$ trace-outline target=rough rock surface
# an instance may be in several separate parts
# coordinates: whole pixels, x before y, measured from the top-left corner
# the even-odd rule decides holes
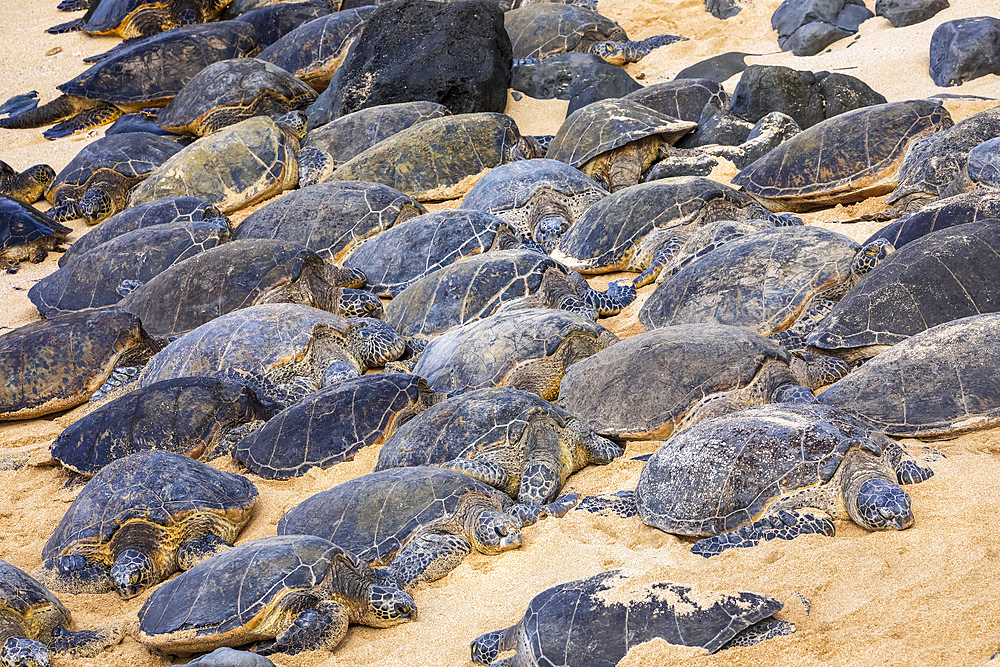
[[[1000,19],[989,17],[975,17],[954,20],[943,23],[936,28],[931,38],[929,74],[938,86],[953,86],[989,74],[1000,74]]]

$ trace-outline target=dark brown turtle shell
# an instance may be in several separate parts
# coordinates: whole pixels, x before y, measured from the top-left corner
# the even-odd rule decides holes
[[[604,41],[624,41],[628,39],[624,29],[615,22],[594,11],[569,4],[538,2],[504,13],[504,23],[512,45],[512,54],[514,59],[534,57],[541,59],[572,51],[585,51],[588,46]]]
[[[623,98],[646,106],[658,112],[677,119],[698,122],[705,104],[712,104],[722,109],[728,108],[729,96],[720,83],[709,79],[676,79],[668,82],[652,84],[627,94]]]
[[[17,262],[24,259],[40,263],[46,256],[48,251],[54,249],[61,244],[72,230],[52,219],[32,206],[17,200],[0,195],[0,268],[6,268],[11,271],[16,270]]]
[[[903,216],[885,226],[865,241],[865,245],[879,238],[889,241],[896,250],[930,233],[965,223],[991,219],[1000,218],[1000,191],[990,188],[981,188],[973,191],[934,201],[909,214]]]

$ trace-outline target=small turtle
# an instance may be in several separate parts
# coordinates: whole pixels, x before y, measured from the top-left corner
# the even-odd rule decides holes
[[[657,48],[686,38],[669,35],[659,35],[640,41],[629,41],[624,29],[615,22],[592,10],[568,4],[537,2],[526,6],[504,13],[504,23],[511,40],[514,61],[530,58],[544,59],[551,56],[569,52],[593,53],[614,65],[622,65],[639,60]]]
[[[234,459],[246,466],[250,472],[267,479],[285,479],[303,475],[312,467],[326,468],[354,457],[362,448],[383,443],[398,427],[433,403],[436,398],[423,379],[407,374],[381,373],[375,375],[358,377],[333,384],[304,398],[280,412],[257,430],[247,435],[234,446],[232,453]]]
[[[756,546],[761,541],[807,534],[834,535],[833,518],[849,519],[866,530],[904,530],[914,524],[909,495],[896,482],[902,449],[852,415],[826,405],[781,403],[748,409],[705,421],[676,434],[650,458],[643,469],[634,495],[641,521],[669,533],[705,538],[696,543],[691,551],[706,558],[731,548]]]
[[[870,358],[886,348],[938,324],[973,315],[1000,311],[1000,293],[996,288],[1000,275],[1000,264],[996,260],[1000,247],[1000,219],[967,223],[930,233],[908,244],[881,263],[852,288],[815,327],[807,338],[808,345],[848,361]]]
[[[168,30],[195,23],[203,23],[217,19],[232,0],[95,0],[83,18],[49,28],[47,32],[56,34],[74,31],[82,31],[92,36],[114,35],[127,40],[152,36]]]
[[[174,98],[158,113],[156,122],[161,128],[177,134],[188,134],[201,137],[254,116],[276,116],[307,107],[317,99],[315,92],[284,69],[258,59],[245,57],[213,63],[194,76]]]
[[[73,313],[29,324],[0,336],[0,376],[6,379],[0,386],[0,421],[29,419],[81,405],[111,376],[116,367],[132,367],[146,360],[157,348],[143,330],[138,317],[115,309],[89,312]]]
[[[386,308],[384,319],[405,337],[429,338],[496,313],[503,303],[528,295],[539,295],[538,308],[563,308],[592,316],[616,314],[636,297],[633,291],[614,285],[604,294],[592,290],[582,278],[577,282],[565,279],[567,270],[548,256],[533,250],[515,249],[490,252],[462,259],[424,276],[397,294]]]
[[[358,180],[385,184],[409,195],[420,201],[434,201],[454,198],[463,195],[474,183],[474,178],[495,167],[517,159],[542,156],[536,141],[521,136],[513,119],[503,114],[493,113],[474,113],[430,119],[395,134],[364,151],[337,169],[332,176],[333,180]]]
[[[347,319],[319,309],[297,304],[281,303],[259,305],[240,309],[214,319],[175,340],[153,357],[143,370],[139,380],[142,387],[165,379],[201,375],[225,376],[235,372],[262,400],[280,403],[292,402],[276,394],[286,390],[294,393],[293,399],[344,378],[348,374],[359,375],[369,368],[380,367],[402,356],[406,346],[401,337],[390,327],[379,320],[364,318]]]
[[[267,5],[240,15],[235,20],[250,23],[254,28],[261,48],[266,48],[288,33],[309,21],[328,15],[330,11],[330,4],[325,0],[306,0],[298,2],[280,2]]]
[[[0,161],[0,196],[15,199],[29,205],[39,200],[45,191],[55,179],[55,171],[48,164],[40,164],[31,167],[22,172],[18,173],[6,162]]]
[[[709,79],[693,78],[678,78],[671,81],[653,84],[627,94],[625,98],[650,108],[657,112],[677,119],[698,122],[706,104],[713,104],[725,110],[729,103],[729,96],[720,83]]]
[[[472,662],[498,667],[555,665],[601,667],[615,667],[632,647],[658,638],[675,645],[701,647],[712,653],[734,646],[746,646],[794,632],[795,625],[772,616],[782,610],[784,604],[771,597],[749,592],[708,594],[677,584],[662,582],[635,584],[619,569],[551,587],[532,598],[522,619],[508,628],[484,634],[471,642]],[[516,650],[515,656],[498,661],[500,653]]]
[[[99,473],[104,467],[138,452],[149,450],[161,450],[178,453],[197,459],[211,459],[227,451],[228,446],[224,441],[231,430],[247,423],[270,418],[272,412],[261,404],[252,391],[232,379],[196,376],[164,380],[136,390],[103,404],[64,430],[52,444],[52,456],[74,473],[89,477]]]
[[[295,154],[299,147],[299,139],[305,134],[305,116],[296,110],[276,120],[263,116],[257,116],[226,127],[185,147],[168,160],[132,192],[130,201],[133,206],[164,197],[179,196],[194,196],[204,199],[226,213],[255,204],[298,184],[298,168]]]
[[[22,260],[26,259],[34,263],[39,263],[45,259],[49,251],[57,250],[72,230],[58,223],[32,206],[15,199],[0,195],[0,270],[5,270],[9,273],[16,273]]]
[[[310,250],[288,242],[260,239],[234,241],[194,255],[186,260],[174,264],[128,294],[118,307],[140,317],[148,334],[158,339],[168,339],[185,333],[219,316],[237,309],[263,303],[299,303],[349,317],[378,317],[381,313],[381,301],[373,295],[359,289],[365,282],[363,272],[331,266]]]
[[[952,182],[942,191],[941,196],[945,197],[975,189],[979,186],[996,189],[1000,188],[1000,137],[982,142],[969,151],[966,163]]]
[[[858,413],[888,435],[901,437],[948,438],[967,431],[991,428],[1000,420],[1000,398],[996,355],[1000,347],[1000,313],[989,313],[959,319],[935,326],[889,348],[819,394],[817,398],[822,403]]]
[[[146,646],[176,655],[210,651],[221,646],[243,646],[258,641],[258,651],[291,653],[321,649],[332,650],[345,637],[350,622],[377,627],[388,627],[417,617],[413,598],[347,551],[321,538],[310,536],[281,536],[259,539],[234,547],[193,567],[155,590],[139,611],[138,640]]]
[[[720,220],[746,221],[770,215],[750,197],[715,181],[694,177],[684,177],[631,186],[609,196],[591,207],[560,239],[552,253],[552,257],[569,268],[587,274],[632,271],[642,274],[633,282],[637,288],[653,281],[687,237],[703,225]]]
[[[431,341],[420,356],[413,372],[427,380],[429,386],[436,391],[457,393],[489,387],[505,386],[532,392],[548,400],[556,400],[561,378],[571,365],[617,342],[616,336],[586,317],[563,310],[543,309],[526,309],[499,314],[477,321],[444,334]]]
[[[425,212],[425,208],[414,199],[390,187],[376,183],[344,181],[319,184],[302,188],[264,206],[245,218],[236,232],[237,239],[276,239],[305,246],[327,261],[339,263],[361,242]]]
[[[940,99],[927,99],[874,105],[840,114],[817,124],[798,134],[743,169],[732,181],[770,209],[776,211],[798,211],[853,202],[890,192],[895,186],[899,167],[907,151],[918,139],[952,126],[951,118]]]
[[[432,406],[406,423],[388,438],[380,451],[376,470],[433,464],[467,474],[502,491],[526,505],[541,505],[555,500],[569,476],[589,464],[605,465],[623,454],[623,450],[612,442],[594,434],[589,423],[531,393],[505,387],[483,389],[462,394]]]
[[[0,664],[4,667],[45,667],[49,666],[50,652],[65,653],[78,658],[93,655],[120,642],[123,636],[120,628],[107,628],[89,631],[70,631],[67,627],[70,623],[70,612],[45,586],[18,568],[4,560],[0,560],[0,606],[4,611],[4,621],[0,634]]]
[[[428,467],[414,467],[374,472],[343,483],[312,496],[287,512],[278,522],[278,535],[313,535],[334,541],[371,565],[389,565],[385,575],[394,577],[405,590],[412,590],[419,582],[439,579],[455,568],[473,549],[492,556],[522,545],[522,520],[506,495],[468,476],[454,471]],[[531,522],[543,512],[537,509],[523,508]],[[568,511],[568,504],[563,502],[557,513]]]
[[[241,476],[221,471],[177,453],[160,451],[142,451],[118,460],[105,467],[83,487],[42,549],[41,575],[55,587],[75,593],[102,593],[114,590],[125,600],[164,580],[179,569],[186,570],[232,544],[249,519],[257,500],[257,491],[253,484]]]
[[[44,317],[114,305],[122,299],[120,288],[124,281],[146,282],[170,267],[196,254],[230,241],[231,233],[228,220],[223,217],[194,222],[166,224],[136,230],[112,239],[35,283],[28,291],[28,297]]]
[[[715,324],[685,324],[660,328],[628,338],[599,352],[569,368],[559,386],[559,405],[574,414],[584,415],[595,432],[603,436],[629,440],[664,439],[677,430],[715,415],[746,407],[781,400],[790,390],[803,385],[817,387],[828,382],[816,377],[814,369],[773,342],[744,328]]]
[[[318,92],[323,92],[328,86],[332,77],[345,59],[347,51],[361,32],[367,20],[375,10],[374,4],[335,12],[315,19],[296,28],[263,50],[256,58],[275,65],[290,73]]]
[[[44,195],[53,206],[50,216],[60,222],[82,217],[90,226],[96,224],[124,209],[127,204],[131,190],[184,146],[164,136],[136,132],[103,137],[84,147],[65,168],[61,170]]]
[[[546,157],[564,162],[580,170],[612,193],[638,183],[643,172],[657,160],[666,155],[667,148],[696,127],[698,123],[677,120],[628,99],[607,99],[592,103],[576,111],[565,120],[546,151]]]
[[[49,139],[63,137],[111,122],[122,114],[147,108],[164,106],[196,74],[207,65],[218,60],[250,55],[256,46],[252,25],[238,22],[227,22],[182,27],[125,48],[87,70],[72,80],[57,87],[63,94],[48,103],[0,121],[0,128],[22,128],[37,127],[62,121],[42,134]]]
[[[965,223],[1000,218],[1000,191],[984,188],[937,200],[901,217],[879,230],[867,240],[866,244],[880,238],[892,244],[897,250],[911,242],[917,240],[930,233]]]
[[[517,234],[547,247],[553,246],[560,236],[593,205],[608,195],[607,191],[590,178],[563,162],[544,158],[517,161],[497,167],[484,176],[466,195],[462,202],[462,208],[484,211],[499,217],[511,226]]]
[[[343,266],[363,271],[368,278],[367,288],[382,297],[394,297],[421,278],[465,258],[491,251],[519,247],[521,242],[501,219],[488,213],[463,209],[447,209],[410,218],[405,224],[396,225],[357,245],[343,261]]]

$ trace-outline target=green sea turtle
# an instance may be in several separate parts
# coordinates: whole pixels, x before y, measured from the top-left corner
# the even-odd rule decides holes
[[[264,303],[294,303],[307,305],[348,317],[378,317],[381,313],[381,301],[373,295],[359,289],[366,282],[363,273],[330,265],[310,250],[289,242],[261,239],[233,241],[202,252],[172,265],[129,293],[118,307],[139,316],[149,334],[158,339],[168,339],[185,333],[233,310]]]
[[[436,391],[457,393],[486,387],[505,386],[532,392],[548,400],[556,399],[560,380],[571,365],[617,342],[617,337],[587,317],[563,310],[545,309],[524,309],[499,314],[468,324],[431,340],[419,358],[412,372],[426,379],[430,387]]]
[[[207,65],[219,60],[250,55],[256,47],[255,35],[251,25],[239,21],[188,26],[155,36],[120,50],[68,82],[56,87],[63,94],[48,103],[1,120],[0,128],[20,128],[37,127],[63,121],[42,133],[46,138],[53,139],[84,131],[112,121],[124,113],[165,105],[196,74]],[[163,67],[163,62],[169,62],[171,67]]]
[[[221,471],[179,454],[155,450],[138,452],[109,464],[83,487],[42,549],[41,575],[55,587],[75,593],[101,593],[114,590],[125,600],[164,580],[179,569],[186,570],[232,544],[250,517],[257,500],[257,490],[251,482],[241,476]]]
[[[39,200],[44,192],[55,179],[55,171],[48,164],[41,164],[33,166],[20,173],[15,170],[5,162],[0,161],[0,195],[17,200],[29,205]]]
[[[865,244],[880,238],[884,239],[898,249],[932,232],[971,222],[1000,218],[1000,190],[989,188],[982,188],[936,200],[921,207],[912,213],[906,214],[885,226],[870,237]]]
[[[232,449],[233,458],[247,467],[250,472],[267,479],[284,479],[303,475],[312,467],[326,468],[354,457],[362,448],[383,443],[399,426],[432,404],[437,399],[423,379],[411,374],[380,373],[337,382],[306,397],[278,413],[258,429],[242,438]]]
[[[84,147],[65,168],[61,170],[44,195],[54,207],[48,215],[61,222],[81,217],[91,226],[126,208],[131,190],[168,159],[184,147],[169,138],[142,132],[105,136]]]
[[[688,78],[675,78],[673,81],[651,84],[624,96],[626,99],[639,103],[660,113],[677,119],[698,122],[705,106],[711,104],[723,109],[728,108],[729,96],[721,84],[710,79]]]
[[[291,111],[304,109],[317,99],[314,91],[282,68],[258,59],[245,57],[212,63],[192,78],[158,114],[156,120],[158,126],[173,133],[203,136],[255,116],[277,116]]]
[[[45,667],[49,665],[50,653],[64,653],[79,658],[93,655],[121,641],[123,634],[120,628],[107,628],[89,631],[69,631],[70,612],[45,586],[18,568],[4,560],[0,560],[0,606],[3,610],[4,623],[0,632],[0,664],[4,667]]]
[[[307,22],[329,14],[332,5],[326,0],[301,0],[299,1],[286,1],[274,3],[249,11],[234,18],[239,21],[250,23],[254,28],[258,39],[258,43],[262,49],[266,48],[288,33]]]
[[[117,36],[127,40],[151,36],[169,30],[190,24],[203,23],[217,19],[232,0],[94,0],[83,18],[49,28],[47,32],[61,33],[79,30],[93,36]]]
[[[117,367],[131,368],[145,361],[157,348],[144,331],[137,316],[117,310],[102,310],[90,312],[73,313],[25,325],[0,336],[0,374],[5,380],[0,386],[0,421],[29,419],[81,405],[109,378]]]
[[[551,587],[532,598],[522,619],[510,627],[484,634],[471,642],[472,662],[498,667],[538,667],[544,665],[615,667],[634,646],[659,638],[673,645],[700,647],[712,653],[734,646],[746,646],[796,631],[794,624],[773,617],[784,608],[780,600],[752,592],[704,593],[682,585],[659,581],[635,583],[620,570],[612,570],[588,578]],[[515,649],[516,655],[498,661],[500,654]]]
[[[601,100],[590,104],[570,114],[559,128],[545,154],[547,158],[564,162],[580,170],[612,193],[639,182],[641,175],[657,160],[667,155],[669,146],[696,127],[697,123],[675,119],[636,102],[622,98]]]
[[[853,202],[891,192],[896,185],[898,171],[910,147],[922,137],[952,127],[951,117],[940,100],[928,99],[874,105],[841,114],[817,124],[796,135],[742,170],[732,181],[773,211],[798,211]]]
[[[388,627],[417,617],[412,597],[349,552],[321,538],[301,535],[270,537],[241,544],[199,564],[156,589],[139,611],[138,641],[149,647],[173,654],[188,654],[209,651],[222,646],[242,646],[257,642],[257,651],[291,653],[321,649],[332,650],[346,636],[350,622],[377,627]]]
[[[196,376],[170,379],[142,387],[101,405],[65,429],[54,441],[51,448],[53,457],[73,472],[89,477],[99,473],[102,469],[135,453],[148,450],[160,450],[179,453],[196,459],[207,460],[228,452],[227,437],[231,430],[248,423],[271,418],[272,412],[261,404],[253,392],[237,381],[225,378]]]
[[[58,249],[72,230],[52,219],[35,208],[16,199],[0,196],[0,269],[10,273],[16,273],[22,260],[38,263],[45,259],[49,251]]]
[[[522,504],[541,505],[555,500],[569,476],[590,464],[606,464],[623,454],[622,449],[610,441],[596,435],[588,422],[532,393],[505,387],[471,391],[436,404],[407,422],[387,439],[380,452],[376,470],[413,466],[436,465],[462,472],[503,491]]]

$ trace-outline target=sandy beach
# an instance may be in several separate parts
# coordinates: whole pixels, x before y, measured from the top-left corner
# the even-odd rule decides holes
[[[526,528],[524,547],[495,557],[472,553],[452,574],[415,590],[419,620],[384,630],[354,626],[337,650],[273,658],[282,667],[461,666],[469,663],[469,641],[483,633],[516,623],[532,596],[553,585],[620,567],[646,579],[678,582],[704,591],[749,590],[772,595],[786,604],[779,617],[796,623],[797,633],[752,647],[731,649],[714,655],[657,641],[633,649],[620,665],[984,665],[1000,648],[1000,526],[997,515],[1000,480],[1000,429],[933,443],[905,440],[901,443],[918,455],[929,444],[947,456],[931,464],[937,474],[925,483],[908,488],[917,522],[904,532],[870,533],[850,523],[838,522],[836,538],[809,537],[767,543],[706,560],[690,553],[690,542],[629,520],[576,512]],[[780,0],[751,0],[741,14],[726,21],[715,20],[698,0],[600,0],[600,12],[618,21],[634,40],[665,32],[691,38],[665,47],[625,69],[645,85],[671,79],[680,69],[727,50],[755,53],[747,62],[842,72],[860,78],[891,101],[947,94],[946,104],[955,121],[999,103],[1000,76],[988,75],[955,88],[937,88],[928,75],[928,45],[935,26],[960,17],[1000,14],[1000,1],[957,0],[929,21],[898,30],[878,16],[863,23],[857,36],[836,43],[819,55],[803,58],[780,52],[769,20]],[[87,413],[87,405],[65,413],[25,422],[0,422],[0,461],[28,461],[26,467],[0,470],[0,557],[31,573],[39,564],[42,546],[81,487],[66,487],[67,475],[48,457],[48,446],[61,430]],[[119,40],[75,34],[48,35],[45,28],[76,16],[55,11],[56,0],[2,0],[0,31],[0,100],[35,89],[43,102],[56,97],[55,87],[86,69],[82,57],[111,48]],[[274,534],[281,514],[312,494],[372,471],[379,452],[371,446],[350,461],[288,481],[269,481],[250,476],[261,497],[239,543]],[[84,136],[46,141],[39,130],[0,130],[0,158],[20,170],[41,161],[61,170],[86,143],[103,135],[103,127]],[[0,334],[40,318],[26,291],[56,267],[57,253],[40,264],[23,263],[17,275],[0,274]],[[587,468],[569,479],[566,491],[589,494],[633,488],[644,463],[632,458],[655,451],[660,442],[631,442],[624,457],[608,466]],[[149,592],[123,603],[116,595],[61,595],[78,630],[134,618]],[[120,646],[87,660],[54,657],[53,666],[133,667],[178,664],[188,660],[152,654],[128,637]],[[555,133],[565,115],[566,101],[523,98],[507,108],[525,134]],[[884,208],[881,198],[806,215],[806,220],[863,241],[879,224],[841,224],[837,221]],[[635,316],[654,287],[649,285],[623,313],[600,322],[623,338],[643,331]],[[223,470],[241,472],[227,456],[212,463]],[[87,230],[82,221],[74,221],[71,242]],[[618,275],[594,277],[591,285],[601,288]],[[726,182],[736,172],[717,169],[712,177]],[[723,84],[732,93],[738,76]],[[230,216],[239,222],[250,209]]]

